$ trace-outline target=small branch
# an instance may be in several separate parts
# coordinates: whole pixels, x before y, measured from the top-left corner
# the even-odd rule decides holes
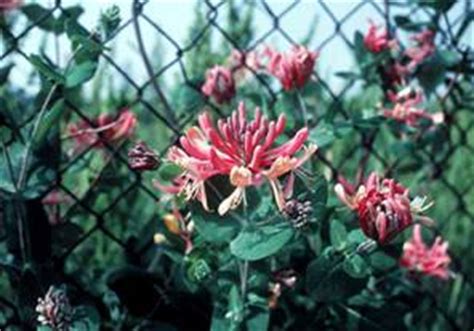
[[[305,126],[308,126],[308,122],[307,109],[302,96],[299,90],[297,90],[296,93],[299,104],[300,107],[299,107],[304,123]]]

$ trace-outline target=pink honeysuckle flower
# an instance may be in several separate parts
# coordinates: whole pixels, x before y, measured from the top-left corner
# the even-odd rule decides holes
[[[400,260],[400,265],[405,268],[411,271],[446,280],[450,277],[452,273],[449,269],[449,265],[451,260],[447,252],[448,248],[448,242],[443,242],[441,238],[437,237],[431,247],[427,247],[422,238],[421,231],[421,226],[418,224],[414,226],[412,238],[403,245],[403,254]]]
[[[0,0],[0,12],[13,10],[21,6],[23,2],[22,0]]]
[[[230,56],[228,61],[232,70],[249,69],[254,71],[258,71],[262,66],[260,62],[259,55],[257,51],[249,51],[247,52],[236,49],[233,49]]]
[[[282,113],[277,121],[269,121],[264,117],[259,108],[255,109],[255,115],[252,121],[247,121],[245,105],[241,102],[238,108],[229,118],[219,120],[216,127],[207,112],[200,115],[198,119],[199,126],[191,127],[186,134],[179,139],[181,147],[175,146],[171,148],[167,156],[168,160],[183,168],[184,173],[176,179],[173,186],[167,187],[158,184],[159,187],[169,193],[184,193],[187,199],[198,199],[206,210],[209,210],[204,184],[206,180],[215,175],[227,175],[235,190],[226,198],[222,201],[218,208],[218,212],[222,215],[235,208],[245,199],[245,188],[249,186],[260,185],[265,179],[270,183],[280,210],[284,207],[284,193],[277,178],[299,168],[316,150],[316,145],[303,146],[309,135],[307,127],[299,130],[292,139],[279,146],[274,146],[275,141],[284,132],[286,117]],[[303,148],[303,156],[298,158],[293,155]]]
[[[364,45],[370,52],[375,53],[379,53],[383,51],[397,47],[397,41],[394,39],[390,39],[387,29],[380,30],[380,27],[376,26],[372,21],[369,21],[370,26],[364,38]]]
[[[213,97],[218,104],[229,102],[233,98],[235,94],[235,84],[232,71],[225,67],[217,65],[210,69],[206,73],[206,80],[204,84],[201,89],[203,94],[209,97]]]
[[[270,48],[265,49],[265,55],[269,57],[269,61],[267,67],[268,72],[274,76],[279,80],[286,91],[302,88],[309,79],[312,73],[318,54],[317,52],[312,52],[303,46],[299,45],[293,47],[289,52],[285,53],[278,52]]]
[[[436,47],[434,43],[435,33],[432,31],[427,29],[411,37],[411,38],[416,44],[416,45],[405,50],[404,55],[411,61],[406,65],[408,69],[412,70],[426,59],[432,55],[436,51]]]
[[[429,224],[432,222],[428,217],[419,215],[424,211],[429,208],[432,204],[424,205],[425,199],[416,198],[410,201],[409,190],[394,180],[386,178],[382,179],[373,171],[364,182],[359,184],[357,188],[350,184],[345,180],[341,180],[335,187],[335,191],[340,200],[344,203],[351,209],[357,212],[361,229],[368,237],[373,239],[382,244],[387,243],[399,233],[414,223],[414,219]]]
[[[421,90],[417,90],[407,87],[396,94],[391,91],[388,92],[388,99],[394,104],[392,108],[388,109],[383,109],[383,114],[385,117],[394,119],[399,122],[405,123],[406,125],[414,127],[418,125],[420,119],[425,119],[429,120],[435,124],[439,124],[444,121],[444,117],[442,113],[429,114],[425,109],[418,108],[419,104],[423,102],[423,94]]]
[[[80,121],[77,123],[73,123],[68,126],[69,134],[68,138],[74,138],[75,142],[79,149],[83,149],[89,146],[100,148],[104,146],[104,142],[111,144],[117,141],[130,137],[133,133],[135,129],[137,121],[135,114],[127,109],[122,111],[119,116],[115,118],[107,114],[101,114],[97,119],[93,121],[94,125],[90,125],[89,122],[84,121]]]

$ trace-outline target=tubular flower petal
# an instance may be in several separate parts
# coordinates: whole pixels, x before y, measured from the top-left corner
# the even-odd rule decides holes
[[[393,104],[393,108],[383,110],[383,114],[385,117],[394,119],[399,122],[405,123],[406,125],[414,127],[417,126],[420,119],[425,119],[430,121],[435,124],[443,123],[444,117],[442,113],[431,114],[422,108],[418,108],[418,105],[423,102],[423,94],[421,90],[416,90],[408,87],[395,94],[391,91],[387,94]]]
[[[405,50],[404,55],[409,59],[409,63],[405,66],[409,69],[412,70],[426,59],[435,53],[436,47],[434,43],[435,33],[432,31],[427,29],[411,37],[411,39],[417,44]]]
[[[245,105],[240,103],[238,109],[231,114],[228,118],[219,120],[217,126],[213,124],[208,113],[201,114],[198,119],[199,127],[193,127],[179,140],[181,147],[175,146],[170,149],[167,158],[171,162],[183,168],[184,172],[180,177],[176,179],[172,188],[156,184],[167,192],[177,192],[184,193],[187,199],[197,199],[202,202],[206,201],[204,183],[211,177],[217,175],[228,176],[230,183],[236,188],[229,197],[223,200],[218,208],[219,214],[224,214],[230,210],[236,208],[245,199],[245,187],[260,185],[264,179],[268,180],[274,190],[279,207],[284,207],[284,196],[278,182],[279,177],[297,169],[316,151],[316,145],[311,145],[305,148],[304,144],[308,136],[307,128],[301,129],[292,139],[278,147],[274,147],[274,142],[284,132],[285,118],[282,114],[277,121],[268,121],[257,107],[253,121],[247,120]],[[301,157],[295,156],[300,150],[304,150]]]
[[[202,93],[209,97],[213,97],[218,104],[229,102],[233,98],[235,94],[235,84],[233,76],[231,70],[222,66],[215,66],[206,72],[206,80],[204,84],[201,89]]]
[[[357,212],[361,229],[366,235],[382,244],[386,243],[392,239],[399,233],[414,223],[414,218],[421,222],[430,223],[430,219],[418,214],[426,209],[419,204],[420,199],[415,198],[412,202],[409,197],[409,190],[394,180],[386,178],[382,179],[374,172],[356,189],[346,182],[340,183],[335,186],[335,191],[339,199],[351,209]]]
[[[19,7],[23,4],[23,1],[21,0],[0,0],[0,13],[4,11],[9,11],[15,9]]]
[[[370,52],[375,53],[379,53],[385,50],[393,48],[397,46],[397,41],[393,39],[389,39],[388,31],[386,30],[379,31],[380,28],[376,26],[373,22],[369,22],[370,26],[368,31],[364,38],[364,45]]]
[[[76,144],[78,149],[84,149],[90,146],[100,148],[106,144],[112,144],[117,141],[130,137],[134,132],[137,122],[135,114],[128,109],[121,111],[118,117],[115,118],[107,114],[103,114],[91,122],[81,121],[77,123],[73,123],[68,126],[69,133],[69,137],[74,138]]]
[[[269,61],[267,67],[268,72],[279,79],[284,89],[288,91],[294,89],[298,89],[303,87],[311,76],[318,54],[317,52],[312,52],[303,46],[294,46],[292,50],[286,53],[281,53],[269,48],[266,49],[265,54],[269,57]]]
[[[431,247],[427,247],[423,241],[421,234],[421,226],[417,224],[414,226],[412,239],[404,243],[403,252],[400,262],[401,266],[411,271],[418,272],[430,276],[439,278],[445,280],[449,278],[451,274],[449,267],[451,260],[447,252],[448,248],[448,243],[442,241],[441,237],[437,237]]]

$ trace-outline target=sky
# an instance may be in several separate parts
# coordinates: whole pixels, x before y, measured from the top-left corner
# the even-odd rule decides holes
[[[336,90],[342,88],[342,80],[334,75],[335,72],[347,71],[354,67],[354,61],[347,48],[343,38],[339,37],[327,41],[334,32],[336,27],[331,18],[331,14],[340,21],[356,7],[360,7],[355,15],[350,16],[342,26],[341,31],[352,42],[355,31],[365,32],[368,26],[368,20],[371,19],[377,23],[384,22],[378,8],[383,9],[383,1],[374,1],[377,5],[365,4],[361,1],[335,0],[320,2],[307,0],[301,1],[284,16],[280,23],[281,28],[296,41],[302,40],[311,27],[311,23],[316,16],[315,36],[308,47],[318,51],[323,45],[318,62],[318,72]],[[174,39],[182,46],[192,25],[196,0],[148,0],[145,13]],[[131,25],[120,33],[112,45],[115,49],[113,55],[116,62],[127,71],[138,84],[148,80],[147,75],[139,54],[133,27]],[[131,16],[132,0],[62,0],[63,8],[81,3],[86,9],[80,20],[83,25],[91,29],[96,25],[101,12],[115,3],[121,10],[122,21],[127,21]],[[257,39],[273,28],[273,21],[263,7],[260,1],[256,1],[255,30]],[[39,45],[46,36],[38,29],[34,29],[22,43],[22,50],[27,54],[37,54]],[[141,26],[146,40],[150,57],[153,57],[154,45],[156,41],[157,33],[147,22],[142,22]],[[176,49],[170,44],[164,41],[159,50],[165,64],[173,60],[176,55]],[[286,50],[289,46],[280,33],[274,33],[264,42]],[[286,10],[292,1],[271,0],[267,2],[274,13],[278,14]],[[14,73],[19,84],[26,83],[29,65],[15,67]],[[458,1],[454,9],[450,11],[449,18],[454,21],[465,9],[465,1]],[[60,38],[59,45],[61,50],[59,56],[63,64],[69,50],[66,38]],[[56,42],[47,38],[45,52],[54,59],[56,55]],[[25,3],[38,3],[46,7],[52,6],[53,0],[45,0],[29,1]],[[473,47],[473,30],[472,23],[465,42]],[[218,11],[217,22],[225,22],[226,8]],[[165,73],[171,79],[178,70],[176,66]],[[19,34],[24,27],[20,18],[15,30]],[[407,13],[407,7],[402,7],[398,10],[400,14]],[[20,63],[27,61],[16,57]]]

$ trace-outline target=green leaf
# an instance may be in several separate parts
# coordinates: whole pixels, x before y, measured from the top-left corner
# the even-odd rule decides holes
[[[158,169],[158,174],[161,179],[165,181],[171,181],[178,176],[183,173],[183,169],[175,164],[173,163],[165,163]]]
[[[55,152],[54,148],[48,144],[44,144],[41,149],[33,150],[30,161],[29,166],[26,172],[27,175],[24,187],[16,191],[15,186],[21,173],[24,160],[24,156],[26,151],[26,146],[18,142],[9,145],[7,151],[11,165],[11,170],[3,153],[0,157],[0,196],[6,199],[18,195],[25,199],[33,199],[38,197],[45,193],[52,185],[56,176],[55,164],[58,155]]]
[[[53,10],[46,9],[40,5],[36,4],[28,4],[21,7],[21,10],[30,21],[40,28],[47,31],[55,31],[56,27],[56,20],[53,14]]]
[[[314,300],[321,302],[338,302],[358,292],[365,286],[365,282],[361,280],[351,278],[342,268],[344,259],[341,255],[333,256],[327,251],[309,264],[306,273],[306,288]]]
[[[74,321],[70,328],[71,331],[99,331],[100,327],[100,316],[97,310],[92,306],[87,305],[83,305],[75,308],[74,313]]]
[[[331,144],[336,138],[335,134],[334,133],[334,129],[332,125],[325,122],[321,122],[315,129],[311,130],[310,137],[310,141],[314,143],[319,147],[317,148],[322,148],[327,146]]]
[[[354,49],[355,55],[357,62],[361,65],[367,61],[369,53],[364,44],[364,38],[363,34],[359,31],[356,31],[354,35]]]
[[[293,238],[294,232],[291,228],[287,226],[283,227],[277,224],[273,224],[259,227],[251,226],[244,229],[230,244],[230,249],[232,253],[240,259],[252,261],[259,260],[272,255],[279,251],[282,248]]]
[[[51,109],[46,113],[40,123],[37,131],[34,137],[32,137],[33,141],[33,147],[41,146],[45,140],[50,130],[54,125],[59,123],[59,119],[65,108],[64,99],[58,99],[55,103]]]
[[[419,67],[416,74],[420,84],[428,95],[434,92],[437,86],[443,82],[446,75],[446,67],[441,57],[437,54],[436,54],[422,64]]]
[[[269,326],[270,318],[270,313],[268,307],[250,306],[250,312],[246,318],[246,322],[247,330],[259,330],[263,331],[268,330]]]
[[[63,9],[60,16],[56,18],[53,14],[54,8],[49,9],[43,7],[38,4],[28,4],[21,7],[21,10],[34,25],[46,31],[55,33],[56,34],[60,34],[64,32],[65,28],[65,23],[66,19],[70,19],[77,20],[80,15],[84,12],[83,8],[79,6],[68,7]]]
[[[56,83],[63,83],[64,81],[64,77],[54,68],[38,55],[31,55],[28,59],[33,66],[44,76],[48,79],[51,80]]]
[[[437,51],[437,55],[442,63],[447,67],[453,66],[457,64],[461,61],[461,57],[459,53],[455,51],[445,49],[447,50],[439,50]]]
[[[342,249],[346,246],[347,236],[347,232],[344,225],[339,221],[335,219],[330,221],[330,237],[331,245],[335,247],[338,250]]]
[[[91,79],[96,71],[97,67],[97,62],[87,61],[74,66],[69,70],[67,71],[66,76],[66,87],[71,88],[78,86],[86,82]]]
[[[11,70],[14,66],[13,64],[9,64],[1,68],[0,69],[0,86],[6,83],[8,79],[9,74]]]
[[[421,6],[425,6],[433,8],[436,10],[444,12],[448,11],[456,2],[455,0],[416,0],[417,3]]]
[[[206,241],[218,243],[229,242],[236,236],[241,226],[236,218],[227,216],[221,216],[216,212],[208,212],[204,210],[200,203],[196,201],[190,204],[191,215],[197,231]]]
[[[370,255],[370,263],[373,268],[380,270],[386,270],[396,266],[397,262],[394,258],[382,252],[375,252]]]
[[[344,271],[352,277],[355,278],[362,278],[366,277],[369,273],[370,269],[366,262],[365,261],[360,255],[356,254],[345,259],[343,266]]]
[[[401,15],[396,15],[394,18],[396,24],[400,29],[411,32],[417,32],[422,30],[425,28],[430,28],[432,23],[428,22],[413,22],[410,17]]]
[[[362,231],[363,230],[357,229],[349,232],[348,237],[347,236],[348,241],[356,245],[358,245],[367,240],[367,238]]]

